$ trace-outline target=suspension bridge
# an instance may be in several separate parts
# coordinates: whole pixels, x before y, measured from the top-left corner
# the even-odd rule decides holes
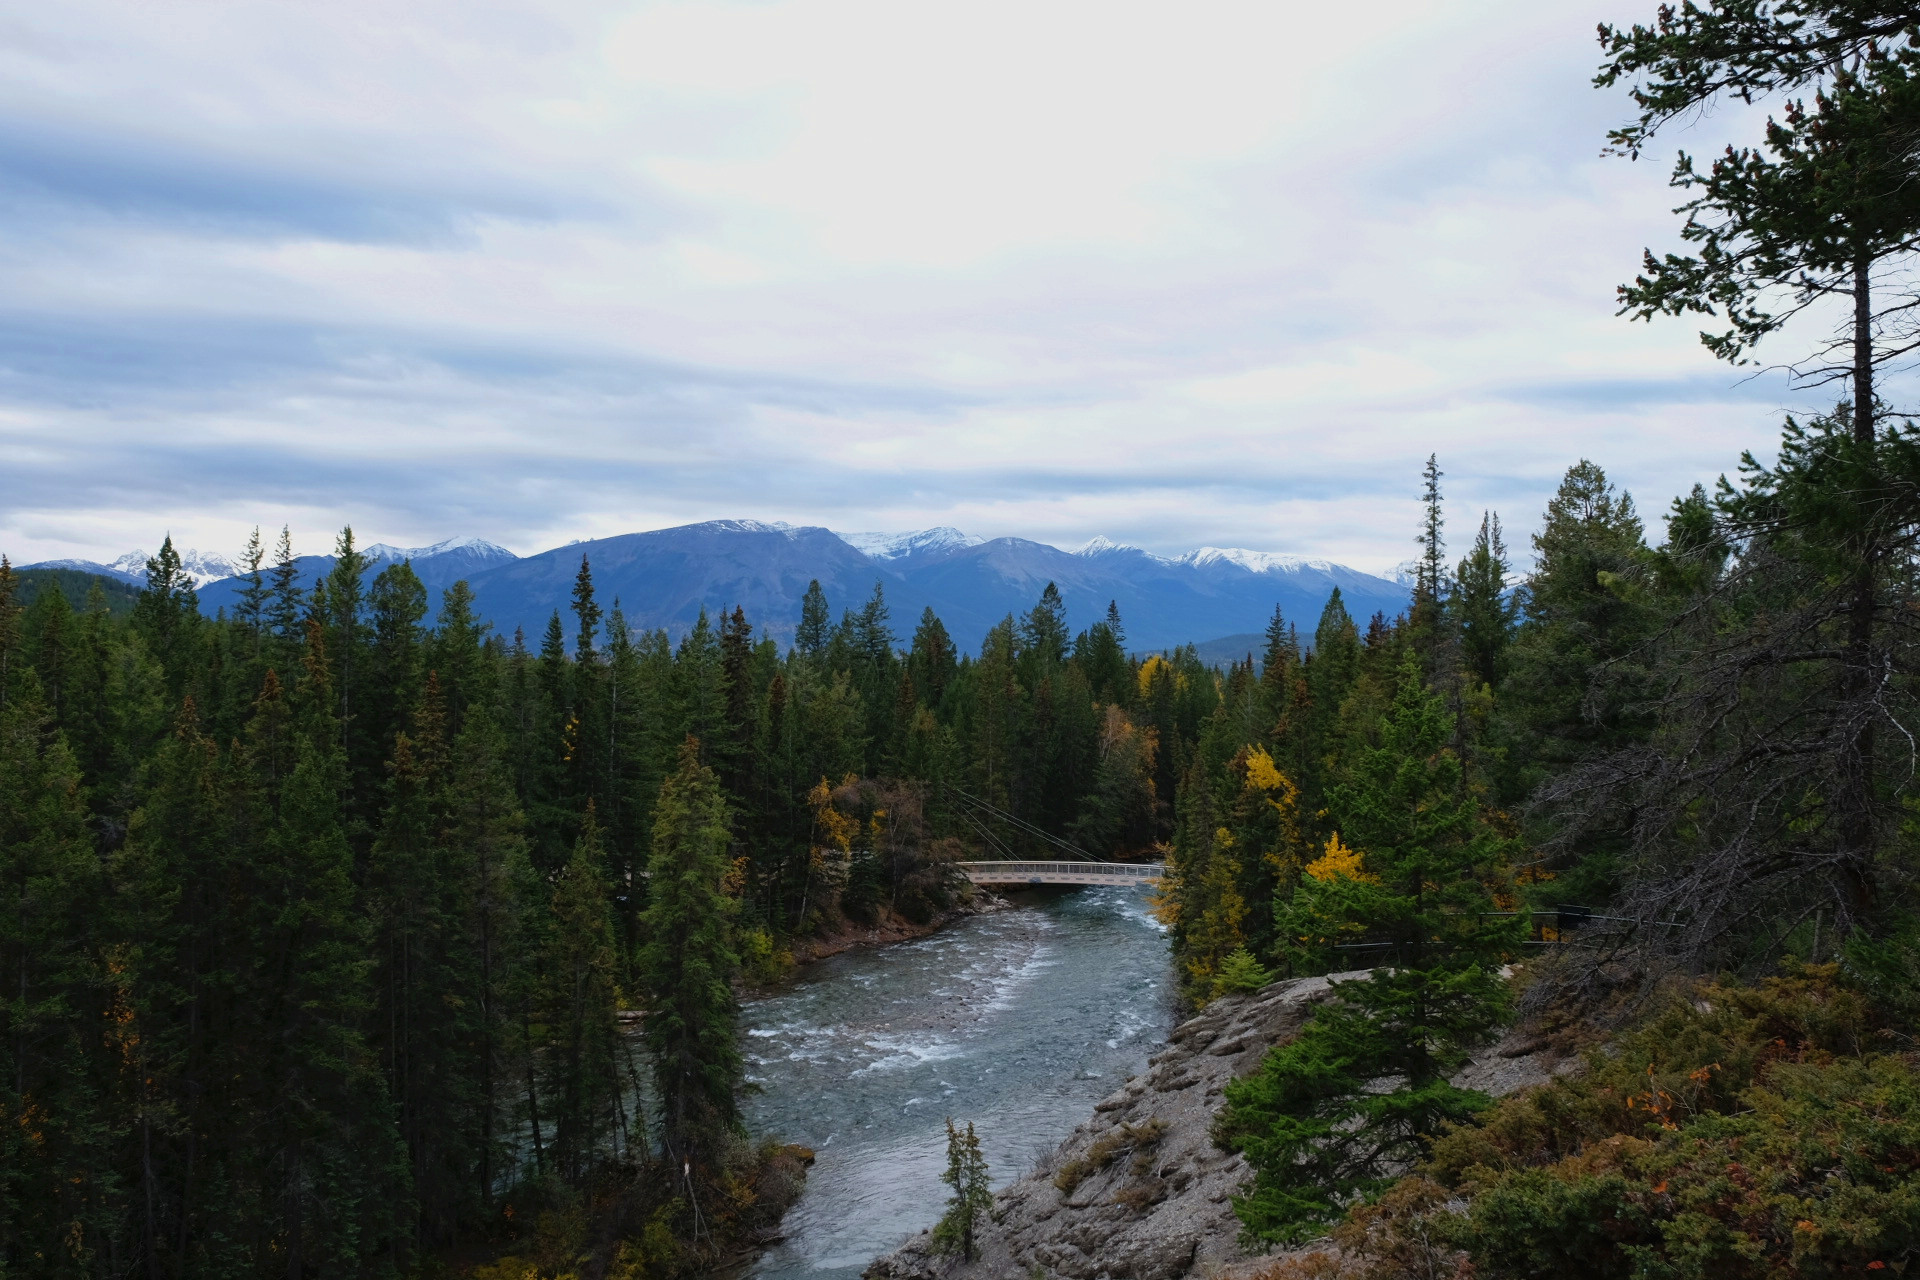
[[[1009,887],[1033,885],[1137,885],[1157,882],[1164,870],[1164,865],[1073,861],[974,861],[955,864],[975,885]]]
[[[1164,873],[1164,863],[1122,863],[1095,858],[1076,846],[948,783],[945,790],[957,803],[958,812],[980,834],[985,850],[1002,854],[1000,859],[963,862],[955,864],[975,885],[1002,887],[1021,886],[1141,885],[1157,882]],[[1018,858],[1006,839],[1007,828],[1067,855],[1065,859],[1049,861]]]

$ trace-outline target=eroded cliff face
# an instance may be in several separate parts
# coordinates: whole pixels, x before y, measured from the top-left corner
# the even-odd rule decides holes
[[[926,1232],[872,1262],[866,1280],[919,1280],[1049,1276],[1080,1280],[1166,1280],[1225,1272],[1266,1252],[1242,1250],[1230,1198],[1252,1176],[1242,1156],[1217,1149],[1209,1134],[1226,1082],[1253,1069],[1268,1048],[1294,1034],[1334,982],[1365,976],[1356,972],[1275,983],[1255,994],[1222,998],[1172,1032],[1167,1047],[1150,1061],[1150,1069],[1095,1106],[1095,1113],[1027,1176],[1000,1191],[971,1266],[933,1253]],[[1502,1044],[1477,1057],[1457,1078],[1460,1084],[1498,1095],[1548,1078],[1548,1068],[1531,1053]]]

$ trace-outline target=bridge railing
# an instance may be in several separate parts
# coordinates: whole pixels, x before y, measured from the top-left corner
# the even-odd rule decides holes
[[[1040,862],[979,861],[955,863],[970,879],[1045,879],[1071,877],[1077,880],[1105,880],[1125,881],[1158,878],[1164,873],[1164,864],[1101,863],[1060,861]]]

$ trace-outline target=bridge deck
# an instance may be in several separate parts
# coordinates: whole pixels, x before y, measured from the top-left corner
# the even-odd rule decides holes
[[[955,864],[975,883],[985,885],[1106,885],[1110,884],[1129,885],[1152,883],[1160,878],[1164,870],[1164,864],[1129,864],[1119,863],[982,861]]]

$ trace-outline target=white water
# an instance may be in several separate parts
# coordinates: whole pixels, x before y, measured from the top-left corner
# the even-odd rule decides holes
[[[763,1254],[749,1274],[762,1280],[847,1280],[878,1255],[939,1218],[948,1189],[939,1182],[945,1158],[944,1118],[975,1123],[997,1186],[1025,1174],[1037,1150],[1053,1147],[1126,1077],[1141,1070],[1171,1025],[1173,994],[1164,932],[1147,912],[1145,889],[1091,888],[1065,894],[1025,897],[1017,909],[968,920],[923,941],[842,955],[813,966],[793,987],[745,1006],[747,1081],[763,1089],[745,1107],[752,1131],[811,1146],[818,1155],[804,1194],[785,1220],[786,1239]]]

